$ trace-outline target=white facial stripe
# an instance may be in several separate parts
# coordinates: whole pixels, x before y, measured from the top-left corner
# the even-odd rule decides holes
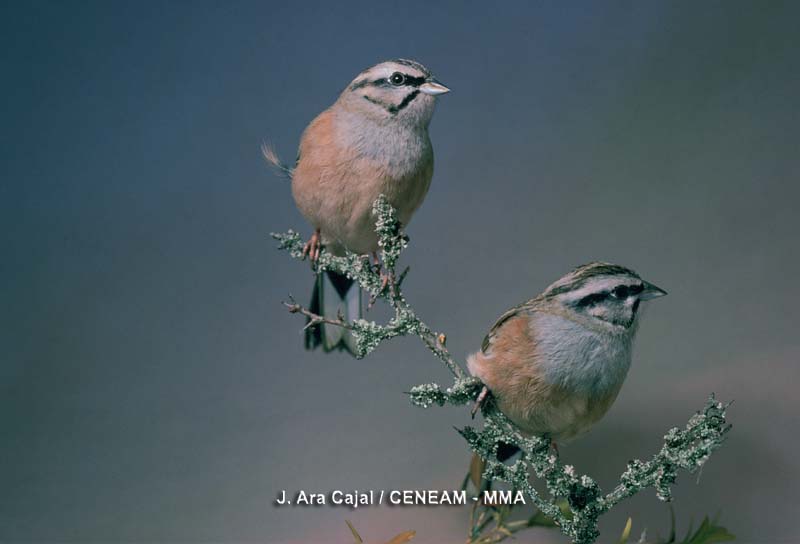
[[[421,87],[423,83],[427,82],[431,75],[425,67],[414,61],[398,59],[393,61],[386,61],[376,65],[362,72],[349,84],[348,89],[351,91],[357,91],[366,87],[375,86],[383,87],[385,91],[396,94],[398,89],[401,90],[408,85],[402,85],[398,84],[394,85],[390,83],[392,75],[399,73],[405,75],[407,80],[417,88]]]
[[[367,72],[371,79],[389,78],[393,73],[398,72],[414,77],[425,77],[425,74],[419,70],[411,66],[402,65],[392,62],[388,62],[377,66]]]
[[[601,292],[608,292],[621,285],[631,286],[640,284],[642,280],[627,276],[598,276],[588,279],[581,288],[561,294],[559,298],[568,302],[573,302],[581,299],[589,295]]]

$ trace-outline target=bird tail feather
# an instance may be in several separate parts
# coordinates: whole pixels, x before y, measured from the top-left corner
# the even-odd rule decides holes
[[[485,460],[480,457],[477,453],[473,453],[471,459],[470,465],[461,488],[466,490],[470,481],[478,494],[491,489],[491,481],[487,480],[483,478],[483,473],[486,467]],[[497,455],[497,460],[501,462],[505,462],[520,451],[517,447],[507,443],[501,442],[498,448]]]
[[[361,291],[354,281],[343,275],[328,271],[317,274],[312,294],[311,302],[309,307],[310,311],[329,319],[337,319],[342,318],[346,321],[362,318],[362,298]],[[355,340],[351,332],[341,327],[324,323],[320,323],[313,327],[306,329],[305,343],[306,349],[312,350],[321,346],[323,351],[327,352],[339,350],[347,352],[354,356],[357,352]]]
[[[270,166],[277,170],[280,175],[288,179],[291,179],[293,175],[294,169],[282,162],[272,144],[268,142],[264,142],[261,147],[262,155]]]

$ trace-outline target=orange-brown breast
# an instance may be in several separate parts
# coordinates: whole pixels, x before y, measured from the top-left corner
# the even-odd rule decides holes
[[[359,253],[368,253],[378,249],[371,210],[374,201],[381,194],[385,194],[392,205],[398,209],[401,222],[406,223],[422,201],[428,189],[433,169],[432,159],[421,162],[418,169],[398,179],[390,174],[385,161],[363,155],[343,144],[337,133],[335,114],[327,109],[308,126],[301,139],[299,161],[293,175],[292,191],[299,210],[315,228],[319,228],[330,251],[340,254],[344,248]]]
[[[496,399],[500,408],[520,429],[529,434],[550,434],[556,441],[565,442],[583,432],[604,415],[616,397],[619,388],[600,398],[593,398],[570,391],[561,386],[547,383],[544,378],[535,343],[529,315],[524,310],[508,319],[497,329],[487,350],[475,353],[468,358],[469,370],[487,385]]]

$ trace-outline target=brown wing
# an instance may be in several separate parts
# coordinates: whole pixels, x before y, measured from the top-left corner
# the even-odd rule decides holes
[[[521,314],[527,313],[533,309],[538,298],[534,298],[511,308],[501,315],[489,331],[483,340],[481,347],[481,351],[485,354],[500,331],[503,326],[508,320]]]

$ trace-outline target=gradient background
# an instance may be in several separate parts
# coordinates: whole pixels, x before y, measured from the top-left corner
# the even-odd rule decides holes
[[[0,228],[0,541],[351,542],[345,517],[372,543],[413,528],[420,543],[464,541],[466,508],[276,508],[272,503],[280,489],[452,489],[460,484],[469,455],[452,426],[468,422],[466,410],[413,408],[402,392],[419,383],[449,378],[415,338],[392,340],[364,361],[302,350],[301,321],[279,305],[290,291],[305,301],[313,278],[307,267],[276,251],[269,231],[308,228],[291,201],[289,186],[266,169],[258,147],[268,137],[291,160],[302,129],[359,71],[385,58],[410,57],[426,63],[454,91],[441,99],[431,129],[438,164],[430,194],[409,228],[407,296],[427,323],[448,333],[451,350],[460,357],[477,348],[486,330],[504,309],[537,293],[573,266],[596,258],[626,264],[671,293],[648,307],[628,381],[609,415],[587,436],[562,450],[563,458],[610,487],[630,457],[651,455],[668,426],[684,423],[711,391],[733,400],[731,440],[705,467],[700,483],[683,476],[675,490],[679,527],[714,512],[744,542],[798,542],[799,403],[798,264],[800,4],[775,2],[432,3],[407,1],[390,3],[60,2],[5,3],[0,14],[2,59]],[[668,512],[649,490],[628,501],[602,520],[603,542],[617,537],[628,514],[634,517],[634,534],[667,530]],[[564,541],[557,532],[543,530],[522,535],[519,542]]]

